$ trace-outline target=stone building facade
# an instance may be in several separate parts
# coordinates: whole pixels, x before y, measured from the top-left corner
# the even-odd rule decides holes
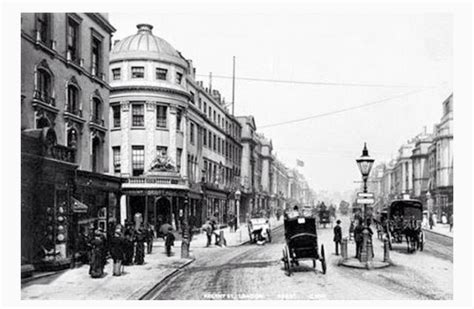
[[[106,15],[95,13],[22,13],[21,18],[21,100],[22,161],[22,256],[27,262],[41,264],[47,251],[55,254],[54,262],[60,266],[68,263],[76,248],[76,239],[79,231],[92,223],[107,230],[108,222],[117,219],[117,203],[120,193],[120,178],[108,176],[108,112],[109,86],[107,80],[110,39],[115,29],[108,21]],[[88,206],[78,212],[77,203]]]
[[[232,195],[238,188],[240,173],[240,125],[228,111],[218,91],[203,87],[203,83],[195,81],[195,70],[191,60],[186,59],[166,41],[152,33],[152,25],[139,24],[137,33],[123,39],[115,44],[110,55],[110,82],[112,89],[110,99],[110,120],[113,124],[111,134],[110,168],[124,179],[122,190],[124,194],[121,201],[122,218],[133,218],[135,213],[143,213],[145,222],[155,225],[170,223],[179,229],[185,217],[193,218],[195,224],[200,225],[208,217],[214,215],[225,224],[228,212],[235,212]]]

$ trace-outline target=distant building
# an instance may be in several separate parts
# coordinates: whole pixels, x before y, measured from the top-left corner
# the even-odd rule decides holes
[[[110,86],[107,81],[110,39],[115,30],[104,15],[95,13],[22,13],[21,18],[21,109],[22,177],[21,181],[22,217],[22,258],[29,263],[34,263],[40,268],[49,266],[42,265],[45,252],[57,252],[54,267],[62,267],[68,264],[75,250],[78,234],[91,223],[107,231],[109,222],[119,221],[118,201],[120,197],[120,178],[108,175],[109,147],[109,121],[108,116]]]

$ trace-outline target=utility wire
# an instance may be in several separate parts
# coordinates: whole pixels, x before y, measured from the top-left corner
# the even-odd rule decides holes
[[[332,115],[362,108],[373,105],[379,104],[396,99],[412,95],[416,93],[422,92],[424,90],[417,90],[391,97],[378,100],[347,108],[333,111],[302,118],[286,121],[282,122],[259,126],[259,129],[263,128],[267,128],[287,124],[299,122],[322,117]]]
[[[287,80],[271,79],[260,78],[246,77],[235,77],[235,79],[240,80],[248,81],[265,82],[275,83],[290,84],[311,85],[326,86],[335,86],[358,87],[366,87],[389,88],[435,88],[433,87],[422,86],[416,85],[399,85],[362,83],[353,83],[331,82],[326,82],[304,81]],[[232,79],[232,76],[218,75],[213,74],[212,77],[215,78],[228,79]],[[196,76],[203,77],[209,77],[208,75],[196,74]]]

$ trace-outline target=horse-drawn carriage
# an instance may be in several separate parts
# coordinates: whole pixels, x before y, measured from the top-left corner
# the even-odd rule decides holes
[[[387,210],[387,218],[384,223],[385,229],[385,233],[388,239],[390,249],[392,249],[394,243],[402,243],[404,237],[407,243],[407,251],[412,252],[418,249],[422,251],[424,247],[425,237],[421,226],[423,218],[423,206],[421,202],[417,200],[404,199],[404,200],[393,200]]]
[[[249,237],[251,243],[262,243],[263,241],[270,242],[272,241],[271,234],[271,230],[269,222],[269,219],[262,216],[255,216],[250,218],[248,223],[248,227]]]
[[[316,228],[316,219],[311,216],[300,216],[292,218],[285,218],[284,223],[286,245],[283,251],[283,256],[282,260],[284,264],[284,267],[288,274],[291,275],[291,268],[299,265],[300,260],[313,260],[313,268],[316,268],[316,262],[318,259],[321,263],[323,275],[326,273],[326,262],[325,258],[324,245],[320,245],[322,250],[318,251],[318,242]]]
[[[325,229],[327,224],[331,224],[331,228],[332,226],[331,214],[329,210],[325,209],[326,210],[319,210],[318,214],[319,220],[319,225],[324,227]]]

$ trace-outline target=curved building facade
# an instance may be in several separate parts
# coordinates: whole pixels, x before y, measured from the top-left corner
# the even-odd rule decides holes
[[[144,221],[156,226],[167,221],[179,229],[186,216],[199,224],[208,216],[216,214],[221,221],[226,221],[226,214],[232,211],[229,199],[240,172],[240,126],[233,116],[229,114],[217,91],[205,88],[194,80],[194,69],[191,61],[186,59],[167,42],[153,34],[151,25],[139,23],[137,33],[123,39],[115,44],[110,55],[110,84],[112,88],[110,98],[110,170],[123,178],[121,208],[122,218],[132,219],[136,212],[143,213]]]

